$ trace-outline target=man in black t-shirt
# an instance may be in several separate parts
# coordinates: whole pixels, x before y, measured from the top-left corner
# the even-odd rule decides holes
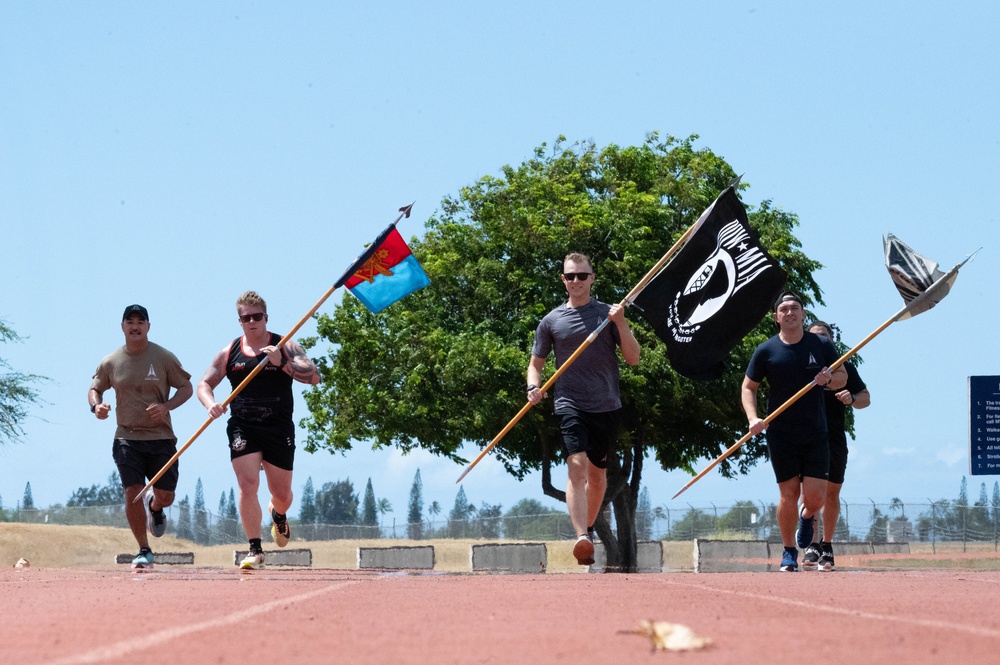
[[[767,446],[779,490],[777,519],[784,547],[780,571],[797,572],[797,546],[806,549],[813,539],[815,515],[822,507],[825,498],[829,464],[829,446],[822,387],[843,388],[847,375],[842,366],[832,371],[828,367],[839,358],[832,343],[804,330],[804,311],[800,296],[786,291],[776,300],[774,317],[780,332],[757,347],[749,363],[741,390],[741,400],[752,435],[759,435],[767,428]],[[768,412],[773,413],[800,390],[812,382],[816,385],[767,425],[757,414],[757,390],[766,378],[769,387]],[[796,536],[796,520],[799,528]]]

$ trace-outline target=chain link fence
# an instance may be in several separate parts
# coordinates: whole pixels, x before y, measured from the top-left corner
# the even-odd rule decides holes
[[[895,500],[890,503],[843,503],[834,536],[835,541],[959,543],[991,543],[996,550],[1000,540],[1000,505],[970,505],[944,500],[933,503],[903,503]],[[415,524],[384,519],[382,524],[339,524],[305,523],[292,519],[293,536],[298,540],[438,539],[447,538],[531,541],[562,540],[575,536],[567,514],[554,511],[535,515],[474,515],[464,520],[430,519]],[[697,538],[763,540],[780,541],[775,504],[745,501],[729,506],[658,507],[637,513],[636,527],[639,540],[685,541]],[[246,539],[238,518],[222,517],[209,511],[179,510],[176,505],[168,508],[168,532],[201,545],[240,544]],[[0,522],[44,523],[128,528],[123,505],[68,507],[57,506],[46,509],[0,509]],[[270,533],[268,524],[263,525],[265,534]]]

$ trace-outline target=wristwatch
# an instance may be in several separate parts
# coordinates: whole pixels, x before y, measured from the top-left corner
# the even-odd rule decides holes
[[[90,405],[90,409],[91,413],[95,413],[96,408],[97,404],[96,403]]]
[[[538,387],[534,384],[529,384],[527,387],[527,392],[531,392],[533,390],[537,388]]]

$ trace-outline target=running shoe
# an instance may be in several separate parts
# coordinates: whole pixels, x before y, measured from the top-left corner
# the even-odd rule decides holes
[[[573,549],[573,555],[577,560],[579,565],[592,565],[595,563],[594,554],[595,550],[594,545],[589,536],[583,534],[578,537]]]
[[[800,549],[806,549],[813,541],[814,532],[815,516],[808,518],[803,517],[800,510],[797,534],[796,535],[796,543]]]
[[[152,551],[147,548],[142,548],[132,562],[132,570],[152,570],[154,566],[154,556]]]
[[[816,570],[821,559],[823,553],[818,543],[813,543],[808,546],[803,557],[802,566],[803,570]]]
[[[145,496],[145,502],[147,510],[147,525],[150,533],[155,537],[160,537],[165,534],[166,524],[166,516],[164,510],[155,511],[152,509],[153,491],[149,490]]]
[[[289,541],[290,537],[290,527],[288,523],[287,516],[283,519],[279,519],[278,515],[271,504],[269,503],[269,510],[273,522],[271,530],[272,539],[278,547],[285,547]]]
[[[824,543],[822,546],[822,552],[818,562],[818,570],[825,572],[832,572],[835,568],[834,556],[832,546],[833,545]]]
[[[784,548],[780,567],[780,571],[785,572],[797,572],[798,568],[797,563],[797,550],[794,548]]]
[[[255,552],[251,551],[242,561],[240,565],[240,570],[259,570],[264,568],[264,554],[261,550]]]

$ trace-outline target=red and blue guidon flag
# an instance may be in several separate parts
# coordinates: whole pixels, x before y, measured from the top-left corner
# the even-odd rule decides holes
[[[430,280],[397,230],[395,224],[390,224],[351,266],[336,284],[337,288],[345,285],[372,313],[378,313],[400,299],[430,284]]]

